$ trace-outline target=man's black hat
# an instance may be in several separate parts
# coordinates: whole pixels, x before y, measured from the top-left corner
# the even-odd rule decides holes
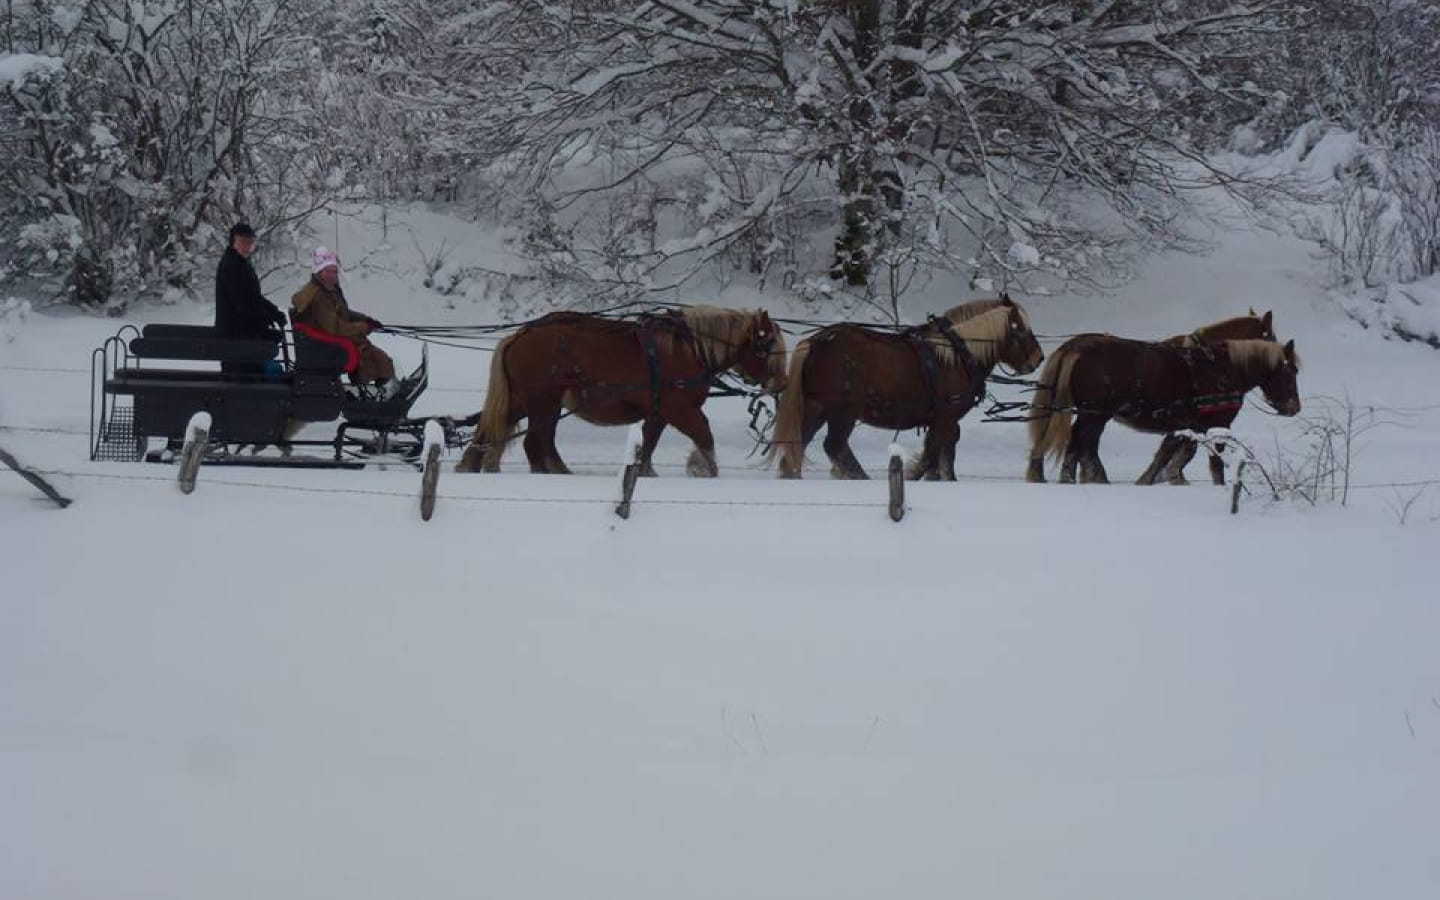
[[[232,226],[229,232],[229,239],[232,244],[236,237],[248,237],[252,238],[256,236],[256,232],[247,222],[241,221]]]

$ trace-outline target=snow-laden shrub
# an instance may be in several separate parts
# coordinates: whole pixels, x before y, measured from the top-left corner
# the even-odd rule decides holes
[[[18,335],[24,322],[33,311],[30,301],[12,297],[0,298],[0,343],[6,343],[13,342]]]
[[[1355,133],[1331,131],[1316,141],[1306,158],[1296,159],[1296,168],[1322,187],[1327,202],[1318,210],[1305,218],[1300,234],[1318,243],[1329,260],[1335,284],[1373,288],[1392,282],[1413,282],[1440,272],[1440,126],[1408,128],[1397,134],[1365,142]]]
[[[316,0],[198,0],[192,3],[153,2],[68,4],[43,14],[27,2],[0,7],[0,25],[10,54],[0,53],[0,114],[0,244],[13,245],[11,271],[49,282],[56,292],[79,305],[115,308],[122,298],[189,286],[197,272],[209,269],[231,222],[245,217],[258,226],[298,217],[323,194],[328,150],[347,143],[335,139],[319,101],[308,93],[317,83],[304,37],[307,22],[328,5]],[[16,59],[54,61],[18,67]]]

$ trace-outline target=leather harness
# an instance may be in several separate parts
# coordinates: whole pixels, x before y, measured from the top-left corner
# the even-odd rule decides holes
[[[953,395],[945,399],[951,404],[958,399],[968,400],[972,407],[979,404],[986,395],[985,378],[980,365],[964,341],[953,329],[953,324],[948,318],[931,316],[927,324],[906,329],[901,334],[916,352],[926,384],[932,414],[941,402],[938,395],[939,363],[934,345],[929,339],[935,331],[946,338],[955,357],[964,371],[970,386],[970,393],[966,395]]]

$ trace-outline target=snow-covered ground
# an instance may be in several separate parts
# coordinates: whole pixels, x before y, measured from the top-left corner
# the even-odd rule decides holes
[[[1213,255],[1158,257],[1116,296],[1022,296],[1038,332],[1165,336],[1256,307],[1303,353],[1302,392],[1381,408],[1387,422],[1359,438],[1348,506],[1248,498],[1237,517],[1196,461],[1193,487],[1023,485],[1024,426],[967,422],[959,453],[960,483],[911,485],[903,523],[886,518],[884,484],[830,482],[817,445],[806,481],[777,482],[751,458],[743,402],[712,400],[722,478],[683,479],[684,441],[671,434],[661,444],[662,478],[642,482],[628,522],[610,512],[626,431],[562,422],[559,445],[579,477],[531,477],[517,448],[501,476],[445,474],[434,520],[418,520],[413,471],[326,472],[202,470],[196,493],[182,497],[168,467],[89,463],[86,450],[89,350],[121,322],[12,310],[0,339],[0,444],[47,473],[76,503],[56,511],[19,478],[0,474],[0,898],[665,898],[1264,898],[1426,900],[1440,895],[1440,613],[1434,597],[1440,485],[1388,486],[1440,479],[1440,353],[1359,330],[1324,295],[1309,247],[1237,222],[1215,230]],[[427,213],[392,220],[389,235],[353,222],[326,236],[348,261],[351,302],[389,323],[494,322],[496,298],[440,296],[421,287],[420,259],[448,241],[451,267],[508,265],[493,233]],[[478,409],[488,355],[436,346],[422,414]],[[1263,456],[1304,452],[1300,425],[1248,409],[1234,429]],[[1157,442],[1112,426],[1101,449],[1117,483],[1134,478]],[[906,299],[913,318],[967,298],[937,283]],[[142,309],[133,321],[209,321],[207,304]],[[893,434],[862,429],[856,450],[878,474]],[[304,277],[292,267],[267,278],[269,294],[282,302]],[[735,294],[687,298],[782,309],[776,299]],[[405,369],[419,361],[419,345],[381,337]]]

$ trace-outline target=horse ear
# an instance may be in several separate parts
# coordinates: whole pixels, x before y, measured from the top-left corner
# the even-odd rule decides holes
[[[1289,357],[1293,357],[1295,352],[1295,343],[1293,338],[1284,345],[1284,350],[1288,358]]]
[[[1253,307],[1253,306],[1249,307],[1248,315],[1253,318],[1258,316],[1258,314]]]
[[[1007,291],[1002,291],[1000,298],[1002,306],[1013,307],[1014,303]]]
[[[1265,313],[1261,318],[1262,324],[1266,330],[1272,330],[1273,326],[1273,309]]]

